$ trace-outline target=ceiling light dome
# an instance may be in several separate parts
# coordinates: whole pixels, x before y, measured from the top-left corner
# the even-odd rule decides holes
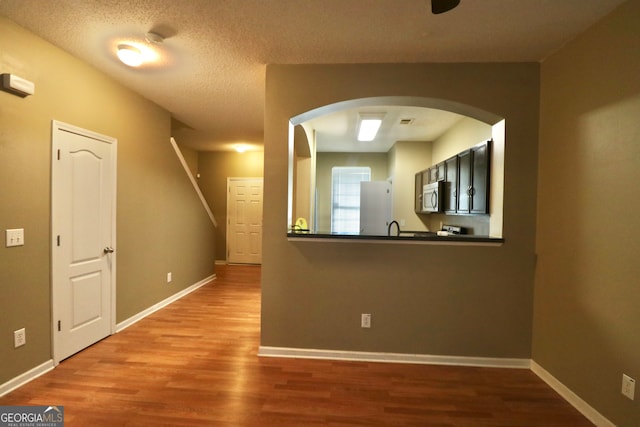
[[[121,44],[118,46],[118,50],[117,54],[119,59],[125,64],[132,67],[136,67],[142,65],[142,55],[141,51],[137,48],[133,46],[126,44]]]

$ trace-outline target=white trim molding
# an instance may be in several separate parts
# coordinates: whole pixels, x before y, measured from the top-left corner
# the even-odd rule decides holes
[[[211,221],[215,228],[219,227],[216,221],[210,208],[198,185],[196,180],[193,175],[175,139],[171,136],[170,142],[179,160],[192,184],[201,202]]]
[[[130,326],[157,311],[167,306],[203,286],[216,278],[216,273],[206,278],[161,301],[137,314],[121,322],[116,325],[116,332],[120,332]]]
[[[8,381],[0,385],[0,397],[5,395],[29,382],[50,371],[54,369],[54,362],[52,358],[44,363],[31,369]]]
[[[550,373],[534,361],[531,359],[531,370],[540,378],[565,399],[569,403],[574,407],[588,419],[598,427],[616,427],[615,425],[566,386],[557,379]]]
[[[510,358],[497,358],[435,355],[413,354],[349,351],[290,348],[279,347],[259,346],[258,355],[262,357],[273,357],[319,359],[393,363],[426,364],[486,367],[513,368],[530,369],[530,359]]]

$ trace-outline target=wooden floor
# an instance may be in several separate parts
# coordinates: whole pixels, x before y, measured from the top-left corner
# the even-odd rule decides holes
[[[62,362],[57,368],[0,399],[0,405],[64,405],[66,426],[441,426],[592,426],[589,422],[530,371],[526,370],[261,358],[256,357],[259,343],[260,266],[218,266],[216,280],[166,308]]]

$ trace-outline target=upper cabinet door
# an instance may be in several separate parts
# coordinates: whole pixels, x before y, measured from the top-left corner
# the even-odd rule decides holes
[[[457,213],[480,214],[485,214],[489,213],[489,199],[490,157],[490,141],[487,141],[459,154],[458,155],[458,194]]]
[[[489,206],[490,150],[490,140],[471,149],[472,159],[471,206],[470,212],[477,214],[485,214],[489,213]]]
[[[422,183],[422,172],[415,173],[415,186],[414,209],[414,213],[421,213],[422,211],[423,184]]]
[[[458,178],[458,156],[454,156],[445,161],[445,186],[444,209],[445,213],[455,213],[457,210]]]
[[[472,174],[471,169],[472,165],[471,154],[471,150],[467,150],[457,155],[458,161],[457,204],[457,213],[469,213],[471,208],[471,182]]]
[[[432,183],[440,181],[443,181],[445,178],[445,166],[444,162],[441,162],[429,168],[429,178],[428,183]]]

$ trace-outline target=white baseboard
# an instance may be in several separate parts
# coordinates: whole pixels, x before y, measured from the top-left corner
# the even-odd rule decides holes
[[[531,370],[546,383],[587,418],[598,427],[617,427],[613,423],[606,418],[591,406],[542,367],[533,360],[531,362]]]
[[[183,297],[196,290],[217,277],[214,274],[181,291],[159,302],[137,314],[117,324],[116,325],[115,333],[120,332],[130,326],[157,311],[165,307]]]
[[[5,383],[0,385],[0,397],[16,389],[38,377],[50,371],[54,368],[54,363],[52,359],[40,365],[35,367],[28,371],[12,379]]]
[[[356,361],[415,364],[429,364],[467,366],[511,368],[530,369],[530,359],[508,358],[497,358],[431,355],[350,351],[338,351],[261,346],[257,354],[262,357],[277,357]]]
[[[348,351],[340,351],[309,349],[260,346],[258,352],[258,356],[265,357],[275,357],[313,359],[394,363],[425,364],[507,368],[514,368],[529,369],[539,377],[588,419],[598,427],[616,427],[615,425],[534,361],[530,359],[448,356],[413,354]]]

